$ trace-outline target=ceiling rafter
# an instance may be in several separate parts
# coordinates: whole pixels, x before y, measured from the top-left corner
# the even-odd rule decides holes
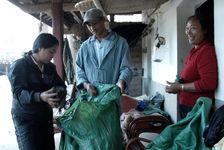
[[[143,10],[151,8],[155,8],[159,5],[168,1],[168,0],[122,0],[94,0],[96,5],[100,4],[104,11],[106,15],[115,14],[131,14],[142,11]],[[28,13],[37,13],[49,11],[51,10],[52,2],[51,0],[39,0],[38,4],[27,3],[29,2],[27,1],[22,3],[21,4],[22,0],[16,2],[16,0],[8,0],[11,1],[19,7],[24,11]],[[76,3],[81,2],[82,2],[82,0],[66,1],[64,0],[63,5],[63,10],[66,11],[81,11],[74,7]]]
[[[42,21],[47,24],[51,26],[52,24],[52,3],[62,2],[63,6],[64,16],[64,28],[70,30],[78,24],[82,24],[82,17],[87,9],[82,9],[76,8],[76,4],[81,3],[87,3],[84,1],[90,1],[88,9],[94,7],[101,9],[104,13],[104,14],[114,16],[114,15],[125,14],[132,14],[141,13],[142,10],[146,10],[152,8],[156,8],[160,6],[162,4],[169,1],[170,0],[8,0],[25,12],[31,15],[40,20],[40,13],[43,13],[42,17]]]
[[[34,5],[28,4],[20,5],[19,7],[24,11],[28,13],[35,13],[46,12],[51,11],[52,5],[52,3],[43,3]],[[75,9],[74,4],[75,3],[63,3],[63,10],[66,11],[79,11]]]

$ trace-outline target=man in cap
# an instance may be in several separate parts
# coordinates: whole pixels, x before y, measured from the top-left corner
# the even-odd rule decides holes
[[[92,95],[97,95],[97,91],[94,85],[95,83],[112,84],[116,84],[120,88],[122,93],[124,93],[128,86],[132,78],[132,72],[130,58],[129,46],[126,40],[122,37],[112,31],[107,29],[105,26],[106,19],[101,10],[96,8],[92,8],[87,11],[84,16],[83,24],[87,26],[90,31],[93,35],[89,37],[86,41],[83,42],[78,52],[76,60],[76,80],[78,89],[84,88]]]

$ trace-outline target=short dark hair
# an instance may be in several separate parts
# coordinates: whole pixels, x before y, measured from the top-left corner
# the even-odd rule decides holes
[[[189,22],[189,21],[194,19],[198,20],[201,26],[202,30],[202,31],[206,31],[205,36],[206,39],[209,40],[211,41],[209,42],[213,42],[212,27],[211,22],[208,17],[202,14],[195,14],[187,18],[187,22]]]
[[[40,48],[50,48],[54,46],[54,45],[58,45],[59,43],[59,42],[56,37],[51,34],[47,33],[43,33],[39,34],[37,38],[35,40],[33,44],[33,48],[32,51],[33,53],[37,53],[38,52]]]
[[[208,18],[202,15],[196,14],[194,15],[193,15],[189,17],[188,16],[187,22],[188,22],[193,19],[197,19],[199,22],[202,28],[202,30],[208,30],[209,29]]]

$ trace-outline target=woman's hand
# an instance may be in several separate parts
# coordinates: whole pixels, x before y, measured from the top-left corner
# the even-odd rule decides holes
[[[181,90],[182,92],[182,84],[181,84],[177,82],[171,82],[167,81],[167,85],[168,84],[165,88],[165,91],[168,93],[176,94],[180,92]]]
[[[45,102],[49,104],[52,108],[57,107],[60,105],[60,98],[58,98],[57,93],[53,92],[53,88],[50,89],[41,93],[40,95],[40,99]]]

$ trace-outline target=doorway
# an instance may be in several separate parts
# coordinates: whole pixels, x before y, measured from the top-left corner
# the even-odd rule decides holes
[[[196,7],[195,13],[198,14],[202,15],[207,17],[208,22],[207,23],[210,31],[208,37],[209,35],[209,39],[214,45],[214,0],[208,0],[205,2],[197,8]]]

